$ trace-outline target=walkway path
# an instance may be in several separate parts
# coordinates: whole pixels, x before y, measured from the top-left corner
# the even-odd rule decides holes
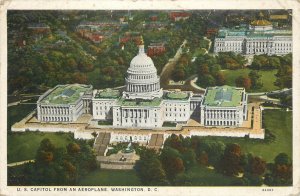
[[[203,91],[207,90],[197,85],[196,82],[198,79],[198,77],[193,78],[195,79],[190,80],[190,84],[192,87],[202,91]]]
[[[21,165],[32,162],[36,162],[35,161],[34,159],[30,160],[26,160],[18,162],[15,162],[7,164],[8,167],[12,167]]]
[[[185,39],[182,44],[181,44],[173,58],[169,59],[169,60],[165,65],[162,70],[160,74],[161,82],[163,88],[168,85],[168,82],[170,78],[170,76],[174,67],[177,63],[177,62],[181,56],[182,52],[182,48],[187,42]]]

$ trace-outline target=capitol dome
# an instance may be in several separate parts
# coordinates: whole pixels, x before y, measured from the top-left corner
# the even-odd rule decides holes
[[[273,26],[271,22],[265,19],[264,20],[264,16],[262,12],[260,12],[258,19],[255,20],[251,22],[249,28],[250,30],[259,31],[268,31],[273,29]]]
[[[125,79],[126,85],[126,91],[122,94],[124,94],[125,98],[135,98],[152,99],[161,96],[160,83],[160,79],[158,75],[157,76],[157,71],[151,58],[145,53],[144,48],[144,44],[142,38],[139,44],[139,51],[137,55],[131,60],[130,65],[127,71],[127,75]]]

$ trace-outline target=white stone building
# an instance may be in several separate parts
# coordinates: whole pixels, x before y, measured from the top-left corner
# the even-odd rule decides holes
[[[92,99],[93,111],[93,120],[108,120],[112,121],[112,125],[116,127],[136,127],[149,128],[162,127],[164,122],[181,122],[186,123],[189,119],[194,109],[195,102],[198,102],[199,106],[201,101],[201,96],[198,95],[198,99],[194,99],[192,108],[190,100],[194,95],[192,92],[171,91],[163,91],[160,87],[160,79],[158,75],[152,59],[145,54],[143,42],[139,46],[139,53],[133,58],[127,71],[127,75],[125,79],[126,85],[124,93],[117,90],[108,89],[102,90],[94,90]]]
[[[40,97],[37,102],[37,120],[44,122],[70,122],[75,121],[84,113],[90,112],[90,109],[87,107],[90,107],[92,86],[90,85],[72,84],[70,85],[58,85],[54,88],[49,90]]]
[[[249,24],[248,28],[244,27],[240,27],[233,29],[222,28],[219,30],[214,42],[214,53],[225,52],[233,52],[242,54],[247,55],[258,55],[262,54],[273,55],[284,55],[292,52],[293,45],[292,42],[292,31],[288,29],[274,29],[272,23],[264,19],[254,20],[251,24]]]
[[[227,86],[223,86],[219,87],[210,87],[206,89],[203,100],[200,107],[201,108],[200,115],[200,120],[202,125],[209,126],[214,126],[235,127],[239,127],[242,125],[243,121],[247,119],[247,95],[244,88],[240,88]]]
[[[91,85],[81,85],[77,84],[69,85],[59,85],[48,91],[40,97],[37,103],[37,108],[38,120],[44,122],[69,122],[76,121],[80,115],[85,113],[92,114],[94,121],[118,128],[128,128],[135,127],[148,129],[163,127],[165,122],[169,126],[176,123],[185,124],[193,116],[200,119],[200,123],[206,126],[240,126],[247,117],[247,95],[244,89],[226,86],[220,87],[208,87],[204,95],[199,94],[195,94],[189,91],[184,91],[176,90],[170,91],[161,89],[159,76],[151,58],[146,55],[144,51],[144,46],[142,42],[139,46],[139,52],[132,60],[128,69],[125,81],[126,85],[124,91],[111,89],[93,90]]]

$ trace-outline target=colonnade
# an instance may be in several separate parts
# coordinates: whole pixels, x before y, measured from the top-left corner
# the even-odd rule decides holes
[[[69,107],[64,107],[48,106],[41,106],[40,108],[41,114],[52,115],[68,115],[69,113]]]
[[[159,83],[155,83],[153,84],[140,85],[128,84],[127,87],[127,91],[132,92],[149,92],[156,91],[160,89],[160,85]]]
[[[232,110],[207,110],[205,113],[205,119],[236,119],[237,115],[236,116],[236,111]]]
[[[127,118],[148,118],[150,115],[150,111],[145,109],[122,109],[122,117]]]

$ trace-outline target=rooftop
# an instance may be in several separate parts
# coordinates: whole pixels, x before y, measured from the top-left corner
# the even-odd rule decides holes
[[[262,19],[258,20],[255,20],[251,22],[251,25],[254,26],[265,26],[272,25],[272,23],[266,20]]]
[[[233,87],[227,86],[222,86],[218,87],[211,87],[207,88],[207,90],[203,104],[209,106],[229,107],[233,107],[238,106],[241,104],[243,90],[240,88]]]
[[[155,98],[152,100],[134,99],[136,100],[127,100],[123,98],[120,98],[118,102],[118,104],[119,104],[123,106],[158,106],[160,105],[162,100],[159,98]]]
[[[164,97],[165,99],[178,100],[187,100],[188,98],[188,94],[185,92],[179,92],[173,91],[175,92],[170,92],[166,93],[165,97]]]
[[[223,28],[218,31],[218,37],[234,36],[238,36],[245,37],[243,36],[252,37],[264,37],[283,36],[290,36],[292,35],[292,31],[288,29],[282,30],[270,30],[262,32],[258,31],[250,30],[244,29],[246,28],[234,29]]]
[[[41,100],[41,103],[62,104],[69,104],[74,103],[87,91],[92,89],[92,86],[90,85],[74,84],[69,84],[67,85],[59,85],[54,88],[48,95]]]
[[[105,90],[99,91],[96,93],[95,98],[105,98],[112,99],[116,99],[120,97],[120,92],[118,90],[106,89]]]

